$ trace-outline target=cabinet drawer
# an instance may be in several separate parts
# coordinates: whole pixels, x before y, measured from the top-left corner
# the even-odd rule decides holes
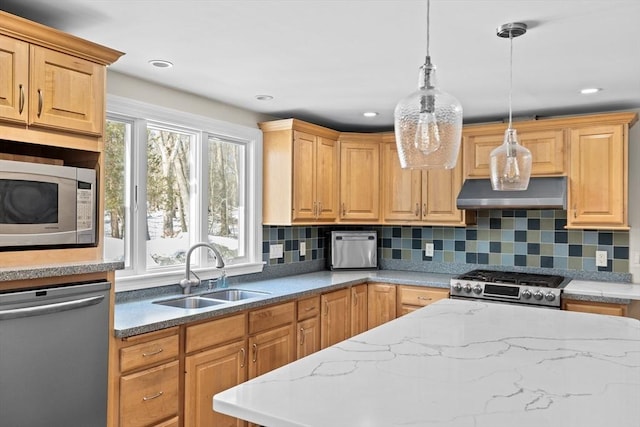
[[[179,423],[178,422],[178,417],[175,417],[171,419],[160,423],[153,426],[156,427],[178,427]]]
[[[599,314],[618,316],[625,316],[626,305],[620,304],[591,302],[570,301],[568,300],[563,302],[563,309],[569,311]]]
[[[245,313],[240,314],[199,324],[187,327],[186,332],[186,352],[188,353],[234,340],[239,339],[245,336]]]
[[[179,351],[179,340],[178,335],[170,336],[120,349],[120,368],[122,372],[126,372],[143,367],[155,365],[161,362],[177,358]]]
[[[163,365],[143,371],[121,377],[120,382],[120,427],[145,427],[170,418],[178,413],[178,385],[179,365],[177,360]]]
[[[432,288],[428,288],[408,286],[399,286],[399,300],[400,304],[420,306],[426,306],[438,300],[450,297],[449,296],[449,289]]]
[[[284,324],[293,322],[295,318],[294,314],[295,310],[295,303],[293,302],[283,304],[253,311],[249,313],[249,335],[261,331],[262,331]]]
[[[318,295],[308,298],[302,299],[297,302],[297,319],[298,321],[313,317],[319,315],[320,300],[320,296]]]

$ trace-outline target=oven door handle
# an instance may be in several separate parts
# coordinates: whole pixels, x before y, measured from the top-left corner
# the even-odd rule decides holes
[[[30,317],[49,314],[57,313],[98,304],[104,299],[104,295],[89,297],[75,300],[36,306],[31,306],[27,307],[3,310],[0,310],[0,320],[5,320],[19,318]]]

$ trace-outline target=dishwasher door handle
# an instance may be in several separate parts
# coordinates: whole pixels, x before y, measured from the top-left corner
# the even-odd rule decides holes
[[[0,310],[0,320],[4,320],[11,319],[36,316],[50,314],[66,311],[98,304],[104,299],[104,295],[91,297],[68,301],[43,305],[37,306],[32,306],[14,309]]]

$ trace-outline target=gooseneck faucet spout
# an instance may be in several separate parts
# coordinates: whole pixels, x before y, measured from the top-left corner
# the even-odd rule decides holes
[[[211,250],[214,254],[216,261],[216,268],[221,269],[225,266],[223,258],[219,251],[211,244],[205,242],[201,242],[195,244],[191,246],[187,252],[186,261],[185,278],[180,281],[180,285],[183,289],[183,294],[190,294],[191,290],[191,287],[199,285],[201,281],[195,273],[192,274],[196,277],[192,279],[190,277],[192,273],[190,267],[190,260],[191,254],[193,250],[199,247],[206,247]]]

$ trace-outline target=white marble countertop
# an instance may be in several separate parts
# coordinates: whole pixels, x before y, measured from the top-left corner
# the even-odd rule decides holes
[[[605,282],[573,279],[563,290],[564,296],[587,296],[607,298],[618,298],[636,300],[640,300],[640,284]]]
[[[270,427],[317,426],[381,427],[400,426],[483,427],[600,427],[604,426],[635,427],[640,426],[640,321],[634,319],[518,306],[451,300],[442,300],[433,304],[216,395],[212,402],[217,411]]]

